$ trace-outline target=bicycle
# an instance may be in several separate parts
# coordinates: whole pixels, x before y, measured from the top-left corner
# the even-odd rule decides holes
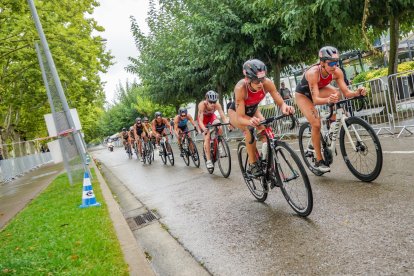
[[[260,202],[264,202],[268,196],[269,190],[279,186],[283,195],[292,209],[300,216],[305,217],[309,215],[313,208],[313,196],[311,187],[306,170],[299,157],[291,147],[286,143],[278,139],[269,125],[273,122],[289,116],[292,122],[291,129],[295,127],[296,122],[293,115],[280,115],[267,118],[259,123],[266,128],[260,133],[265,140],[262,146],[262,152],[259,154],[257,147],[255,153],[258,164],[261,169],[261,176],[256,176],[250,173],[248,169],[248,155],[245,140],[239,143],[237,151],[239,164],[243,177],[248,188],[254,197]],[[249,127],[252,139],[248,143],[253,144],[257,138],[255,134],[255,128]]]
[[[141,143],[143,148],[142,149],[142,156],[144,165],[147,161],[149,165],[150,164],[151,164],[153,160],[153,148],[151,143],[149,139],[145,142],[143,138],[141,138]]]
[[[159,148],[160,153],[159,153],[164,164],[166,164],[168,158],[169,163],[173,166],[174,164],[174,156],[172,148],[170,143],[166,140],[165,136],[162,136],[160,142],[160,150]]]
[[[376,179],[379,175],[382,169],[383,160],[382,149],[378,136],[370,125],[366,121],[361,118],[354,116],[352,109],[347,108],[350,101],[364,99],[364,96],[359,96],[354,98],[342,100],[332,105],[329,116],[321,120],[326,120],[329,132],[324,135],[321,130],[321,149],[325,164],[329,166],[333,161],[333,152],[337,155],[336,146],[336,142],[339,132],[339,142],[342,156],[348,168],[355,177],[364,182],[370,182]],[[301,153],[306,165],[315,175],[320,176],[324,174],[315,168],[316,157],[314,148],[311,139],[311,125],[307,122],[301,126],[299,133],[299,144]],[[330,119],[334,113],[336,116],[335,127],[329,126]],[[365,100],[363,103],[357,111],[363,110],[365,104]],[[346,116],[349,111],[350,117]],[[358,164],[362,166],[357,168]],[[373,164],[369,164],[371,160]]]
[[[187,135],[189,132],[196,131],[196,129],[182,131],[180,139],[182,139],[181,144],[181,152],[184,162],[188,167],[190,163],[189,157],[191,156],[191,158],[195,166],[198,167],[200,166],[200,160],[197,147],[193,140]]]
[[[127,143],[126,147],[126,151],[128,158],[128,159],[132,159],[133,154],[132,149],[130,143]]]
[[[218,134],[218,127],[224,125],[229,125],[229,123],[216,123],[218,124],[208,125],[206,127],[214,129],[209,132],[210,138],[210,159],[213,164],[213,168],[208,168],[206,167],[208,171],[211,175],[214,171],[216,161],[217,162],[220,170],[223,176],[223,177],[227,178],[230,174],[231,170],[231,156],[229,147],[227,142],[224,137]],[[207,160],[203,141],[203,156],[206,165]],[[212,138],[213,133],[217,134]],[[226,159],[228,161],[222,161]]]

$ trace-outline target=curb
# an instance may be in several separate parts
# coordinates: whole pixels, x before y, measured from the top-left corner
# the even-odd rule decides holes
[[[122,213],[109,188],[100,171],[97,167],[95,161],[91,161],[92,166],[95,170],[96,175],[102,191],[103,197],[107,205],[112,222],[118,239],[120,243],[124,258],[129,267],[130,275],[156,275],[147,260],[142,249],[138,244]]]

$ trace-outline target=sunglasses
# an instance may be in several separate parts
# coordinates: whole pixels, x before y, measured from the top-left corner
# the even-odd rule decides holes
[[[208,103],[212,104],[216,104],[217,101],[208,101]]]
[[[326,63],[331,67],[333,67],[338,65],[338,61],[334,61]]]
[[[257,78],[259,79],[255,79],[251,81],[252,83],[258,85],[256,84],[263,83],[265,79],[266,78]]]
[[[182,114],[179,116],[184,117],[188,116],[186,115],[188,114]]]

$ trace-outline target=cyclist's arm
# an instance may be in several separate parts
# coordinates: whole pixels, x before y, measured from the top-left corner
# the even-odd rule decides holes
[[[179,137],[178,130],[178,120],[179,122],[178,117],[179,117],[178,115],[174,117],[174,131],[177,137]]]
[[[136,129],[136,124],[134,124],[134,132],[133,130],[134,136],[134,140],[137,141],[138,141],[138,137]]]
[[[170,132],[171,135],[173,132],[172,126],[171,125],[167,119],[163,118],[164,123],[165,123],[168,128]]]
[[[203,133],[206,127],[203,122],[204,118],[204,114],[203,114],[205,106],[204,107],[203,101],[199,103],[198,110],[198,119],[199,127]]]
[[[227,123],[229,122],[228,118],[225,115],[222,107],[220,103],[217,102],[216,107],[216,108],[219,113],[220,117],[222,121],[222,122]]]
[[[193,125],[194,129],[196,129],[199,133],[200,131],[200,129],[196,126],[195,122],[190,114],[188,114],[187,117],[191,124]]]
[[[355,92],[350,90],[346,84],[344,78],[343,71],[337,68],[336,67],[335,74],[335,79],[340,89],[346,98],[352,98],[358,96],[367,94],[365,92],[365,88],[359,89],[358,88]]]

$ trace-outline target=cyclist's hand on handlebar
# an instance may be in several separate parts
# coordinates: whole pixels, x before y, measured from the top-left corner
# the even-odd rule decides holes
[[[366,92],[365,87],[359,87],[355,92],[356,96],[362,96],[360,95],[365,96],[366,96]]]
[[[335,103],[339,101],[338,95],[335,93],[336,94],[331,94],[328,99],[328,104],[330,104]]]
[[[295,110],[293,106],[290,106],[286,104],[283,104],[281,110],[283,114],[287,115],[294,114],[295,112]]]
[[[249,121],[250,121],[249,125],[253,127],[255,127],[259,125],[260,123],[260,119],[256,117],[251,117]]]

